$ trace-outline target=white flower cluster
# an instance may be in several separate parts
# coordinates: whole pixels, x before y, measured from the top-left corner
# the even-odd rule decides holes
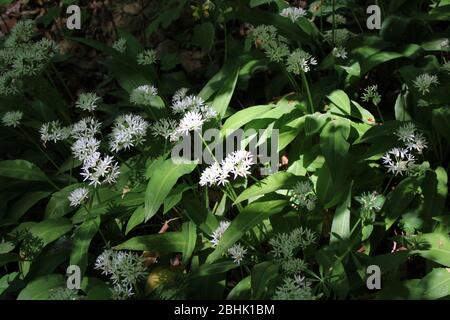
[[[119,38],[113,43],[112,48],[122,53],[124,53],[126,50],[127,46],[127,42],[125,38]]]
[[[399,148],[394,148],[388,151],[382,158],[383,164],[387,167],[388,171],[393,173],[395,175],[409,174],[416,166],[416,159],[413,153],[422,154],[424,149],[428,147],[427,142],[423,134],[418,131],[415,125],[411,123],[407,123],[396,130],[395,133],[399,141],[403,142],[403,146]]]
[[[70,206],[75,207],[79,206],[80,205],[84,202],[84,200],[88,198],[89,192],[90,191],[86,188],[80,187],[82,188],[78,188],[71,192],[69,196],[68,195],[68,199],[70,202]]]
[[[2,118],[2,122],[4,126],[9,126],[16,127],[20,125],[20,122],[23,116],[23,112],[19,111],[9,111],[4,114]]]
[[[40,138],[44,145],[49,141],[53,141],[55,143],[59,141],[64,140],[70,137],[72,128],[70,127],[63,127],[60,121],[59,120],[55,120],[55,121],[48,122],[43,124],[40,129],[39,132],[41,136]]]
[[[115,152],[135,146],[140,144],[145,141],[145,138],[148,126],[148,122],[138,115],[129,114],[125,114],[120,116],[115,120],[112,131],[110,135],[110,149]]]
[[[102,99],[99,97],[94,93],[81,93],[78,97],[78,98],[75,104],[76,107],[84,111],[86,111],[93,112],[97,107],[97,103]]]
[[[152,85],[141,85],[133,90],[130,96],[130,102],[131,102],[136,105],[150,106],[151,105],[154,98],[158,94],[158,90]]]
[[[362,100],[365,102],[367,102],[371,100],[374,105],[378,105],[381,101],[381,96],[378,92],[378,86],[376,85],[371,85],[373,86],[369,86],[363,90],[365,90],[365,92],[363,94]]]
[[[395,135],[397,136],[400,141],[404,143],[408,151],[415,151],[420,154],[422,154],[423,150],[428,147],[427,142],[425,138],[422,133],[418,132],[417,127],[412,123],[407,123],[395,131]]]
[[[137,64],[140,65],[151,65],[155,63],[157,58],[156,55],[156,51],[151,49],[149,50],[145,50],[139,54],[138,53],[137,60]]]
[[[230,226],[230,222],[228,221],[222,221],[218,224],[220,225],[213,231],[211,242],[213,247],[216,247],[218,244],[220,239],[225,232],[228,228]]]
[[[95,138],[96,137],[91,136],[89,137],[81,137],[74,142],[71,147],[72,152],[74,156],[74,157],[83,162],[85,161],[98,151],[98,149],[100,145],[100,141]]]
[[[342,46],[338,46],[333,48],[332,53],[335,58],[339,58],[344,60],[348,58],[348,54],[346,48]]]
[[[435,75],[431,75],[427,73],[425,73],[416,77],[414,81],[413,82],[414,85],[422,95],[424,95],[429,92],[430,92],[430,87],[433,85],[437,85],[439,84],[438,77]]]
[[[187,89],[183,88],[174,93],[172,100],[171,110],[175,114],[182,114],[182,117],[170,135],[170,140],[173,142],[177,141],[180,137],[187,135],[189,132],[201,129],[202,125],[207,121],[217,116],[217,112],[207,105],[205,103],[201,98],[195,95],[187,95]]]
[[[102,271],[102,274],[109,276],[112,282],[113,287],[112,289],[115,299],[126,299],[134,295],[133,288],[137,283],[145,277],[146,273],[146,268],[143,263],[143,259],[136,254],[122,251],[115,251],[108,249],[97,257],[94,268]]]
[[[387,167],[388,171],[393,173],[395,175],[399,175],[408,174],[415,166],[415,159],[413,155],[409,153],[407,149],[399,148],[393,148],[387,152],[382,158],[383,164]]]
[[[71,129],[71,133],[70,134],[72,138],[77,139],[96,136],[95,135],[100,132],[101,125],[102,125],[98,120],[93,117],[87,117],[82,119],[75,123]]]
[[[220,185],[225,185],[225,184],[233,173],[235,180],[238,176],[243,177],[247,177],[250,173],[250,168],[253,163],[254,165],[253,155],[249,152],[245,150],[239,150],[232,153],[228,154],[226,158],[222,161],[220,165],[216,162],[204,170],[200,178],[199,184],[202,186],[212,186],[217,184]]]
[[[308,181],[303,181],[297,183],[290,191],[290,201],[293,207],[297,209],[301,208],[305,208],[309,211],[313,211],[316,207],[317,197],[314,191],[312,184]]]
[[[229,248],[227,252],[231,257],[233,260],[233,262],[238,264],[239,266],[245,255],[247,253],[247,249],[240,244],[238,242],[231,247]]]
[[[291,7],[287,7],[289,8],[284,8],[280,13],[281,16],[291,19],[291,20],[294,24],[294,22],[301,17],[303,17],[308,13],[303,8]]]
[[[379,194],[376,192],[364,192],[359,196],[355,197],[356,201],[361,204],[361,209],[365,211],[369,211],[378,212],[380,211],[383,205],[385,200],[384,196]]]
[[[115,183],[117,179],[120,174],[118,162],[114,161],[113,157],[107,155],[102,158],[100,152],[95,152],[84,160],[81,174],[84,178],[84,181],[89,180],[89,185],[94,185],[94,187],[106,183],[110,184]]]
[[[169,139],[177,126],[177,121],[168,118],[164,118],[158,120],[150,125],[150,130],[151,134],[155,137],[159,136],[164,138],[165,139]]]
[[[286,70],[297,75],[301,74],[302,72],[306,73],[310,71],[312,65],[317,65],[317,60],[308,53],[300,49],[296,49],[298,50],[293,51],[289,57],[287,59],[287,65]]]

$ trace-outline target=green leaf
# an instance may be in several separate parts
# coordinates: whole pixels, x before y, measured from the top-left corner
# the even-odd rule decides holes
[[[144,194],[140,192],[129,192],[124,195],[115,193],[114,194],[109,187],[102,190],[101,200],[94,198],[93,205],[91,209],[87,210],[86,206],[81,208],[73,215],[72,220],[74,224],[83,222],[88,218],[93,218],[106,213],[112,208],[119,206],[124,209],[124,210],[142,205],[144,202]]]
[[[248,231],[272,215],[280,212],[287,204],[287,200],[270,200],[262,199],[266,201],[253,202],[243,209],[234,219],[221,238],[219,243],[215,250],[209,255],[206,261],[208,263],[212,263],[218,259],[236,242]]]
[[[227,259],[228,260],[218,261],[217,262],[210,264],[204,264],[201,266],[192,271],[189,275],[189,281],[197,280],[198,278],[224,273],[230,270],[237,268],[238,266],[237,264]]]
[[[44,245],[46,245],[58,239],[72,229],[72,224],[69,219],[63,218],[59,218],[55,219],[44,220],[40,222],[25,222],[18,226],[15,230],[16,231],[27,229],[36,237],[42,238]]]
[[[10,285],[17,277],[19,273],[17,272],[13,272],[8,274],[3,275],[0,279],[0,296],[8,289]]]
[[[35,191],[33,192],[29,192],[24,194],[21,198],[16,201],[9,211],[7,216],[8,218],[16,221],[20,219],[22,216],[28,212],[28,210],[41,200],[48,197],[52,193],[48,191]]]
[[[18,261],[19,261],[19,255],[15,253],[6,253],[4,254],[0,254],[0,267],[7,264],[11,262]]]
[[[46,275],[38,278],[27,284],[27,286],[18,294],[17,300],[48,300],[51,290],[65,285],[64,277],[59,274],[49,274],[51,275]]]
[[[251,289],[251,276],[248,276],[243,279],[237,284],[235,285],[228,295],[226,299],[229,300],[248,300],[250,299]]]
[[[271,261],[265,261],[254,266],[252,270],[251,277],[251,298],[257,300],[270,298],[267,295],[275,281],[278,277],[279,264],[275,262]]]
[[[338,242],[340,240],[350,239],[350,213],[352,193],[352,186],[350,186],[349,190],[346,197],[345,201],[340,204],[336,209],[332,223],[330,241],[330,243]]]
[[[422,235],[407,237],[417,243],[419,247],[417,250],[413,250],[412,253],[418,254],[424,258],[430,260],[443,265],[450,268],[450,239],[447,234],[433,233],[429,233],[427,234],[420,234]]]
[[[269,176],[262,180],[257,182],[248,188],[243,191],[236,199],[234,203],[236,204],[254,197],[256,197],[282,189],[286,189],[292,186],[299,181],[298,177],[288,172],[281,171],[276,173]]]
[[[85,271],[88,264],[88,253],[89,247],[93,237],[95,236],[99,229],[100,223],[100,216],[92,219],[87,220],[81,224],[79,228],[75,231],[73,242],[72,249],[70,257],[70,265],[76,265],[80,267],[81,273],[83,275]]]
[[[450,272],[448,269],[440,268],[435,268],[422,279],[418,279],[408,280],[401,283],[396,283],[383,289],[377,296],[377,299],[390,300],[396,299],[407,300],[434,300],[444,298],[450,296]]]
[[[272,105],[257,105],[259,106],[254,106],[246,108],[235,113],[227,119],[221,129],[221,135],[226,136],[236,129],[240,128],[249,122],[253,120],[267,112],[275,107]]]
[[[171,158],[159,165],[150,179],[145,194],[145,221],[147,221],[156,213],[175,184],[180,177],[193,171],[197,164],[198,163],[178,164],[174,163]]]
[[[57,218],[62,217],[67,214],[73,211],[73,207],[70,206],[70,202],[68,198],[71,192],[80,187],[84,184],[78,183],[79,184],[74,184],[67,186],[60,190],[54,193],[50,199],[45,210],[45,218]]]
[[[217,217],[210,212],[203,204],[190,193],[184,195],[180,206],[183,210],[183,214],[192,221],[194,222],[194,224],[208,236],[212,234],[219,224]]]
[[[126,228],[125,234],[127,234],[134,228],[140,224],[144,222],[145,218],[145,211],[144,206],[140,206],[134,211],[132,215],[128,221]]]
[[[210,105],[220,116],[220,118],[223,118],[225,114],[234,92],[239,73],[240,68],[238,63],[231,64],[226,64],[224,67],[224,72],[226,76],[222,83],[220,88],[215,95],[214,99]]]
[[[213,48],[214,44],[215,34],[215,30],[214,25],[210,22],[205,22],[203,23],[195,26],[193,30],[193,36],[191,40],[192,44],[201,48],[203,52],[208,52]]]
[[[383,208],[383,213],[384,211],[386,215],[385,222],[385,227],[387,231],[405,210],[413,200],[415,198],[417,190],[417,182],[415,177],[407,177],[399,183],[393,191],[388,194],[386,201]]]
[[[350,133],[350,126],[348,122],[342,119],[335,119],[327,123],[320,134],[320,147],[331,174],[332,179],[335,186],[341,186],[345,178],[347,177],[350,166],[348,156],[350,145],[347,141]]]
[[[440,107],[442,108],[434,109],[432,112],[432,123],[434,128],[449,142],[450,142],[450,108],[446,107]]]
[[[183,264],[186,264],[189,258],[191,257],[196,245],[197,239],[197,228],[195,224],[191,221],[183,223],[182,227],[182,231],[183,237],[185,240],[185,244],[182,253],[182,258]]]
[[[142,236],[138,236],[130,239],[114,247],[115,250],[123,250],[125,249],[130,250],[147,251],[167,253],[182,252],[185,248],[185,236],[183,232],[167,232],[160,234],[155,234]]]
[[[329,100],[345,114],[351,114],[351,109],[350,100],[345,92],[341,90],[336,90],[331,93],[331,94],[327,96]]]
[[[434,171],[427,171],[423,182],[421,188],[424,199],[423,206],[423,216],[427,218],[430,225],[431,223],[431,219],[433,216],[437,216],[441,214],[445,207],[445,203],[447,198],[448,189],[447,184],[448,180],[447,178],[447,174],[444,168],[439,167]]]
[[[47,178],[44,172],[32,163],[25,160],[4,160],[0,162],[0,176],[19,179],[29,181],[47,181]]]

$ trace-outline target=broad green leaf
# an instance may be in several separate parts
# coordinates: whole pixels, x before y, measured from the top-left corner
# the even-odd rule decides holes
[[[388,194],[386,201],[383,208],[383,213],[384,211],[386,216],[385,221],[385,229],[388,230],[409,205],[413,200],[416,196],[417,190],[417,182],[415,177],[407,177],[399,183],[393,191]]]
[[[419,248],[411,252],[418,254],[424,258],[428,259],[445,266],[450,268],[450,239],[447,234],[434,233],[430,233],[426,234],[422,234],[417,236],[408,237],[418,243]]]
[[[420,282],[419,287],[423,288],[423,291],[421,295],[421,299],[434,300],[450,296],[450,270],[447,268],[436,268],[425,276]]]
[[[182,253],[182,258],[183,264],[186,264],[189,258],[191,257],[196,245],[197,239],[197,228],[195,224],[191,221],[183,223],[181,233],[182,233],[185,240],[185,244]]]
[[[225,114],[234,92],[239,73],[239,66],[238,62],[233,64],[229,64],[224,66],[224,70],[226,77],[222,83],[220,89],[216,93],[213,100],[210,105],[212,109],[214,109],[220,116],[220,118],[223,118]]]
[[[18,254],[14,253],[3,253],[5,254],[0,254],[0,267],[7,264],[11,262],[18,261],[19,261],[20,258]]]
[[[261,196],[268,193],[276,191],[282,189],[286,189],[292,186],[299,181],[298,177],[288,172],[281,171],[274,174],[270,175],[264,179],[257,182],[243,191],[237,198],[234,203],[236,204],[254,197]]]
[[[89,218],[93,218],[106,213],[112,208],[119,206],[125,210],[139,206],[144,203],[144,195],[140,192],[131,192],[124,195],[121,194],[119,195],[112,193],[110,189],[105,189],[109,194],[104,197],[102,196],[100,201],[95,198],[91,209],[87,209],[86,207],[82,207],[73,215],[72,220],[73,223],[80,223]]]
[[[281,199],[271,200],[263,199],[263,201],[253,202],[243,209],[232,221],[230,225],[221,238],[219,243],[215,250],[209,255],[206,261],[208,263],[212,263],[218,259],[236,242],[248,231],[272,215],[280,212],[287,204],[287,200],[279,200]]]
[[[263,299],[268,299],[267,295],[271,288],[278,276],[279,264],[275,262],[271,261],[266,261],[261,263],[254,266],[252,270],[251,277],[251,297],[256,300]]]
[[[32,163],[25,160],[4,160],[0,162],[0,176],[12,178],[29,181],[47,181],[47,178],[44,172]]]
[[[448,189],[447,184],[448,180],[447,178],[447,174],[444,168],[439,167],[434,171],[427,171],[423,182],[421,188],[424,199],[423,208],[423,216],[428,219],[427,223],[431,224],[431,217],[440,215],[445,207],[445,202],[447,198]]]
[[[62,217],[67,214],[71,212],[74,208],[70,206],[70,202],[68,198],[71,192],[80,187],[84,185],[80,183],[78,184],[74,184],[67,186],[60,190],[54,193],[50,199],[45,210],[45,218],[57,218]],[[92,193],[90,196],[93,197]]]
[[[331,174],[332,179],[335,186],[341,186],[345,178],[347,177],[350,166],[348,156],[350,145],[347,141],[350,133],[350,127],[348,122],[342,119],[336,119],[328,122],[323,129],[320,135],[320,147]]]
[[[251,289],[251,276],[248,276],[243,279],[237,284],[235,285],[228,295],[226,299],[229,300],[248,300],[250,299]]]
[[[332,223],[331,230],[330,243],[338,242],[340,240],[350,239],[350,213],[352,193],[352,187],[350,187],[346,197],[345,201],[340,204],[336,209]]]
[[[219,274],[224,273],[230,270],[237,268],[238,266],[237,264],[227,259],[228,260],[219,261],[209,264],[204,264],[201,266],[197,268],[189,274],[189,280],[191,281],[196,280],[199,278],[216,274]]]
[[[450,296],[450,272],[448,269],[440,268],[435,268],[422,279],[414,279],[394,284],[385,288],[377,294],[377,299],[392,300],[396,299],[407,300],[434,300],[444,298]]]
[[[46,245],[58,239],[72,229],[72,224],[69,219],[63,218],[44,220],[40,222],[25,222],[18,226],[15,230],[16,231],[27,229],[36,237],[41,238],[45,245]]]
[[[235,113],[227,119],[221,129],[221,135],[224,136],[241,127],[254,119],[259,116],[262,115],[275,107],[272,105],[260,105],[258,106],[254,106],[246,108]]]
[[[52,193],[48,191],[35,191],[33,192],[29,192],[24,194],[21,198],[16,201],[9,211],[7,217],[13,220],[19,220],[22,216],[28,212],[28,210],[41,200],[48,197]]]
[[[79,228],[75,231],[73,242],[72,249],[70,257],[70,265],[76,265],[80,267],[81,273],[83,275],[85,271],[88,264],[88,252],[90,244],[93,238],[99,230],[100,222],[100,216],[92,219],[87,220],[81,224]]]
[[[164,232],[166,233],[148,235],[142,236],[138,236],[130,239],[114,247],[114,249],[119,250],[127,250],[148,251],[166,253],[183,252],[185,245],[185,241],[186,241],[184,233],[180,232]]]
[[[194,224],[208,236],[212,234],[219,224],[217,217],[210,212],[210,210],[190,193],[184,193],[182,201],[180,205],[183,211],[183,214],[192,221],[194,222]]]
[[[432,112],[432,119],[433,127],[436,128],[439,133],[449,142],[450,142],[450,108],[446,107],[440,107],[442,108],[434,109]]]
[[[61,287],[65,286],[65,282],[63,276],[59,274],[52,274],[44,276],[35,279],[28,284],[19,294],[17,298],[19,300],[45,300],[49,299],[49,294],[50,296],[52,290]]]
[[[3,275],[0,279],[0,296],[7,290],[12,282],[16,279],[19,274],[18,272],[14,272],[7,274]]]
[[[134,228],[140,224],[144,222],[145,218],[145,211],[144,206],[140,206],[135,210],[128,221],[126,228],[125,234],[127,234]]]
[[[197,165],[196,163],[182,164],[177,164],[172,161],[172,159],[168,159],[161,164],[154,172],[147,186],[145,194],[145,221],[147,221],[156,213],[175,184],[180,177],[193,171]]]
[[[351,109],[350,100],[345,92],[341,90],[336,90],[331,93],[331,94],[327,96],[330,101],[341,110],[345,114],[351,114]]]
[[[212,49],[214,45],[215,35],[215,30],[214,25],[210,22],[205,22],[195,26],[193,30],[193,35],[191,40],[192,44],[201,48],[203,52],[208,52]]]

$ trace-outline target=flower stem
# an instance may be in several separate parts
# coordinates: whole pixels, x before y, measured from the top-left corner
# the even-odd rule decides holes
[[[301,74],[304,87],[306,91],[309,105],[309,111],[311,114],[315,112],[314,107],[314,106],[310,90],[307,78],[305,72],[302,71]]]

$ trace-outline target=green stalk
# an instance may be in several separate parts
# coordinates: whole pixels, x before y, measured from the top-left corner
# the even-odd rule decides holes
[[[310,110],[309,111],[311,114],[315,112],[314,107],[314,106],[310,90],[308,82],[306,76],[305,72],[302,71],[301,74],[304,87],[306,90],[308,99],[309,107]]]
[[[55,168],[57,170],[59,170],[59,168],[57,164],[51,158],[40,146],[40,145],[33,140],[26,132],[25,130],[20,127],[18,127],[20,132],[25,136],[25,138],[31,142],[52,164]]]

